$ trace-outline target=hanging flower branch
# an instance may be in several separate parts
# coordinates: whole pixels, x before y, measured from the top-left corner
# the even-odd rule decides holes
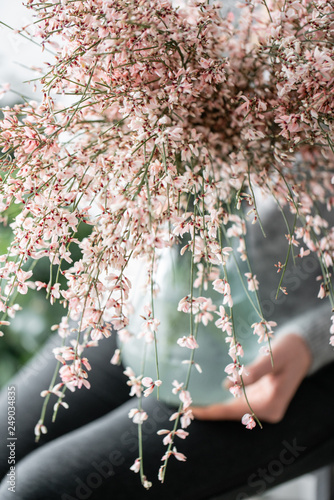
[[[330,270],[333,264],[334,232],[317,212],[317,202],[333,206],[334,2],[326,0],[281,1],[265,2],[265,12],[255,8],[261,1],[245,2],[238,28],[234,27],[232,14],[222,19],[219,5],[194,0],[177,9],[167,0],[84,0],[40,1],[28,0],[26,4],[36,12],[35,32],[26,27],[26,36],[39,37],[42,46],[55,52],[54,60],[41,79],[44,94],[40,102],[31,101],[2,110],[0,145],[2,149],[0,199],[2,221],[12,204],[19,206],[19,213],[12,224],[13,240],[6,255],[2,256],[0,274],[5,284],[1,293],[2,326],[16,314],[16,294],[26,294],[30,288],[44,289],[50,302],[62,301],[67,313],[56,328],[64,344],[55,350],[61,383],[54,379],[45,394],[45,404],[35,434],[47,432],[44,423],[45,406],[52,392],[59,397],[55,412],[63,402],[65,389],[89,388],[87,349],[115,330],[125,339],[131,310],[128,263],[142,256],[147,260],[149,298],[140,334],[146,343],[154,343],[157,371],[155,379],[127,368],[128,383],[140,404],[128,414],[138,426],[141,450],[141,427],[147,416],[141,405],[141,397],[154,397],[160,386],[158,345],[160,318],[155,316],[154,302],[158,292],[155,278],[162,250],[182,242],[181,254],[190,257],[191,284],[188,295],[179,299],[178,310],[190,315],[189,332],[177,340],[180,349],[189,350],[187,379],[174,384],[173,391],[180,399],[179,411],[173,415],[174,429],[159,431],[167,448],[158,477],[163,480],[168,459],[186,460],[173,444],[176,438],[186,439],[192,418],[188,386],[191,368],[202,369],[195,361],[198,325],[214,322],[226,337],[232,362],[226,367],[235,397],[244,392],[242,355],[243,349],[234,330],[233,301],[227,264],[235,256],[247,265],[247,272],[239,276],[259,319],[252,327],[260,342],[270,343],[275,323],[263,315],[257,295],[260,284],[250,268],[245,241],[246,227],[242,206],[248,205],[247,218],[261,225],[254,189],[274,197],[281,210],[286,206],[295,216],[295,225],[288,232],[289,250],[303,242],[300,257],[314,251],[320,258],[323,274],[319,296],[333,298]],[[50,282],[34,281],[34,262],[42,258],[50,259]],[[140,473],[144,487],[151,486],[145,475],[142,453],[131,468]],[[259,422],[251,407],[242,420],[248,429]],[[211,288],[222,296],[219,311],[205,292]],[[91,225],[91,234],[79,242],[77,232],[82,223]],[[72,263],[71,246],[78,244],[83,257]],[[58,95],[71,95],[71,103],[61,107]],[[119,363],[121,348],[116,352],[112,362]],[[77,323],[77,329],[69,328],[69,318]],[[279,263],[282,279],[286,263]],[[66,286],[58,280],[64,275]]]

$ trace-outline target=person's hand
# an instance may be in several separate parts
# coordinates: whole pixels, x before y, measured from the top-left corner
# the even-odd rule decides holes
[[[243,375],[243,380],[246,387],[246,394],[253,411],[259,420],[276,423],[282,419],[291,400],[308,371],[311,364],[311,353],[305,341],[299,336],[295,334],[289,334],[273,342],[272,347],[274,366],[271,365],[270,356],[260,356],[250,365],[245,370],[249,375]],[[244,396],[225,402],[202,407],[192,407],[194,418],[205,420],[240,420],[244,414],[251,413]]]

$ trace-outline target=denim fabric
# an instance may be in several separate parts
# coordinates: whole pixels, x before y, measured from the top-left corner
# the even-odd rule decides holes
[[[137,427],[128,417],[129,409],[136,407],[137,399],[129,399],[129,391],[122,367],[111,366],[109,362],[115,346],[112,338],[101,342],[100,347],[91,349],[90,356],[92,367],[89,377],[92,387],[89,391],[85,388],[66,394],[70,409],[60,408],[56,422],[47,424],[49,433],[42,436],[39,444],[34,443],[33,428],[39,418],[42,400],[38,394],[49,385],[53,370],[53,362],[43,362],[45,354],[36,356],[8,385],[15,385],[17,394],[16,493],[8,491],[7,388],[3,389],[0,398],[0,436],[1,440],[0,471],[3,478],[0,488],[0,499],[31,500],[128,500],[132,499],[191,500],[209,499],[219,496],[223,500],[240,500],[263,492],[276,485],[334,461],[334,405],[333,390],[334,362],[328,365],[306,379],[302,383],[283,420],[277,424],[264,424],[263,429],[246,430],[239,422],[216,422],[194,421],[188,429],[191,434],[184,440],[176,439],[175,446],[188,457],[185,463],[178,462],[173,456],[169,460],[165,482],[162,486],[157,478],[162,456],[166,448],[157,434],[158,429],[171,427],[170,416],[174,409],[156,400],[155,395],[143,400],[144,408],[150,416],[143,426],[144,472],[153,485],[147,492],[140,484],[139,475],[129,470],[137,456]],[[47,422],[51,414],[51,407],[48,412]],[[45,352],[51,351],[49,345]]]

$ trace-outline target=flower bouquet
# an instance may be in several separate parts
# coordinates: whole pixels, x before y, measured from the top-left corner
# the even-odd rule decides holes
[[[169,456],[186,459],[174,446],[175,437],[185,438],[192,419],[190,382],[193,373],[205,370],[197,360],[199,329],[216,329],[218,342],[227,349],[230,360],[225,370],[233,384],[232,395],[246,394],[243,379],[243,343],[235,325],[235,308],[240,304],[256,313],[256,320],[247,327],[269,353],[275,322],[264,315],[258,295],[259,284],[248,255],[246,232],[262,224],[258,206],[266,196],[273,198],[286,221],[287,254],[285,262],[273,263],[281,273],[276,293],[287,294],[283,278],[288,260],[315,253],[322,269],[319,298],[329,297],[329,314],[334,302],[330,271],[333,265],[334,231],[318,211],[321,203],[331,212],[334,201],[333,120],[334,98],[334,3],[329,0],[244,0],[237,24],[232,13],[221,16],[220,4],[194,0],[175,7],[169,0],[27,0],[27,7],[34,10],[35,22],[21,31],[22,36],[39,40],[42,48],[53,52],[53,60],[39,78],[43,90],[40,98],[3,109],[0,125],[1,169],[0,200],[1,222],[7,223],[7,209],[16,204],[18,214],[10,223],[14,237],[6,255],[0,257],[3,285],[0,299],[1,325],[7,325],[18,309],[16,294],[26,294],[31,287],[44,290],[48,300],[64,304],[64,315],[55,326],[61,345],[53,351],[59,362],[59,383],[55,377],[42,395],[45,399],[41,418],[35,428],[37,439],[45,430],[44,413],[51,395],[56,395],[55,413],[65,404],[65,391],[89,386],[89,362],[85,351],[113,333],[121,342],[111,362],[119,363],[134,337],[141,339],[143,355],[153,360],[149,372],[128,365],[125,372],[138,405],[129,415],[139,426],[139,456],[132,469],[140,473],[144,487],[151,486],[144,474],[141,441],[141,425],[148,417],[141,407],[142,397],[160,397],[159,393],[171,394],[180,403],[170,430],[160,430],[167,448],[158,476],[163,480]],[[180,337],[169,325],[166,336],[159,337],[163,324],[172,314],[165,314],[158,288],[164,288],[158,277],[166,261],[166,253],[173,252],[182,272],[182,293],[174,305],[186,322]],[[166,383],[159,363],[168,344],[171,360],[179,355],[185,378]],[[130,267],[140,259],[145,289],[134,307]],[[49,282],[34,281],[34,267],[41,258],[50,260]],[[242,421],[249,428],[260,422],[251,407]],[[80,241],[77,235],[80,225],[90,225],[89,235]],[[73,262],[71,249],[78,245],[82,258]],[[292,214],[293,224],[286,219],[286,211]],[[172,265],[163,275],[172,276]],[[210,341],[203,334],[202,345]]]

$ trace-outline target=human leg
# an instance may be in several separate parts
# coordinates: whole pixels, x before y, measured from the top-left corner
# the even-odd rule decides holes
[[[190,434],[185,441],[176,438],[175,447],[189,458],[185,463],[179,463],[171,456],[167,469],[165,484],[161,485],[156,477],[165,448],[156,433],[159,428],[171,428],[169,417],[173,410],[151,397],[142,402],[150,418],[143,425],[144,471],[153,486],[148,492],[139,483],[139,477],[128,469],[137,457],[137,427],[127,416],[130,409],[136,406],[136,400],[129,401],[97,420],[51,442],[29,455],[17,465],[17,500],[79,500],[83,499],[98,500],[114,499],[127,500],[134,497],[138,500],[171,500],[198,500],[211,499],[216,495],[225,500],[240,500],[334,461],[334,434],[332,430],[334,413],[334,399],[330,397],[334,372],[333,363],[307,379],[302,383],[283,420],[277,424],[265,424],[263,429],[246,430],[237,422],[216,422],[194,421],[189,428]],[[10,498],[4,481],[0,489],[0,497],[4,500]]]
[[[16,461],[18,461],[35,449],[60,436],[92,421],[118,406],[128,399],[129,393],[122,367],[110,365],[110,360],[115,348],[115,337],[101,340],[99,346],[90,348],[88,356],[92,369],[89,373],[89,380],[92,388],[88,390],[84,387],[74,392],[66,391],[65,398],[71,408],[67,410],[60,406],[55,423],[51,423],[53,406],[57,399],[53,394],[49,402],[46,414],[46,423],[49,433],[41,436],[40,443],[35,444],[34,428],[40,417],[43,401],[40,395],[41,391],[47,389],[50,383],[57,363],[51,349],[59,344],[59,336],[53,336],[42,349],[0,392],[0,479],[5,475],[9,467],[7,456],[8,431],[7,418],[8,409],[7,398],[7,388],[15,386],[15,423],[16,445],[15,449]]]

